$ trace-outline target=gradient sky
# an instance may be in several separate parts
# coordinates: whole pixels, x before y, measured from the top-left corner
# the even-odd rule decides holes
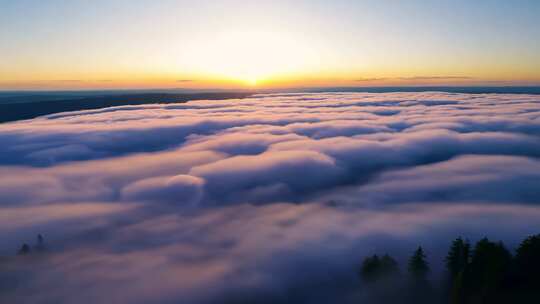
[[[155,1],[121,0],[112,1],[0,0],[0,89],[153,88],[186,88],[312,86],[425,85],[540,85],[540,1],[531,0],[501,1],[496,0],[410,1],[356,1],[350,0],[318,1]]]

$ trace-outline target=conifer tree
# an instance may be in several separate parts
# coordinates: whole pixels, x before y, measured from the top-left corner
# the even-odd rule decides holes
[[[24,243],[21,247],[18,252],[18,255],[26,255],[30,253],[30,246],[28,244]]]
[[[466,273],[470,258],[470,245],[468,241],[463,241],[462,238],[458,238],[453,241],[446,259],[446,267],[449,274],[449,289],[450,303],[454,304],[463,303],[465,294],[464,285],[465,285]]]
[[[409,273],[414,279],[419,280],[427,280],[427,275],[429,272],[429,266],[426,260],[426,256],[422,248],[423,247],[419,247],[414,253],[410,259],[408,265],[408,269]]]
[[[378,256],[376,255],[371,256],[373,257],[368,257],[364,259],[360,272],[360,276],[364,281],[369,283],[374,282],[379,278],[380,274],[381,262]]]
[[[496,293],[500,288],[502,281],[508,273],[512,260],[512,255],[501,242],[496,243],[484,238],[476,243],[470,265],[470,278],[468,278],[468,287],[474,300],[481,303],[487,303],[492,299],[496,298]]]

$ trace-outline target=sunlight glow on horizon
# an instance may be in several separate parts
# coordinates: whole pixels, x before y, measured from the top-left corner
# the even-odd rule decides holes
[[[305,45],[288,36],[286,32],[276,32],[260,30],[240,30],[225,31],[218,33],[216,39],[204,41],[199,41],[185,51],[188,61],[194,63],[190,68],[202,74],[213,75],[219,79],[243,82],[249,85],[254,85],[263,81],[300,72],[315,66],[317,62],[317,55]]]

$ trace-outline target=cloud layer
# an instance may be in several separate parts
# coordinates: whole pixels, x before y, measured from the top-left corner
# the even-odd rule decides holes
[[[426,246],[434,260],[443,256],[447,241],[460,234],[473,239],[487,234],[513,244],[527,234],[540,232],[540,97],[531,95],[424,93],[267,94],[239,100],[199,101],[180,104],[128,106],[55,114],[31,120],[0,125],[0,226],[0,254],[10,255],[22,241],[31,240],[38,232],[46,235],[52,249],[46,258],[30,266],[10,257],[0,262],[5,271],[0,276],[0,294],[8,300],[24,303],[164,302],[200,303],[264,298],[275,304],[291,298],[291,287],[298,302],[325,303],[325,297],[341,296],[344,303],[358,301],[354,266],[365,255],[381,249],[402,257],[419,242]],[[323,286],[314,294],[312,284]],[[7,284],[14,277],[18,287]]]

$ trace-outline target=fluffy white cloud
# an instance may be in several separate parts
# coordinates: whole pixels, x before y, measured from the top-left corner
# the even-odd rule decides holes
[[[209,194],[214,196],[214,200],[225,202],[230,200],[237,202],[242,199],[244,191],[249,191],[253,194],[260,194],[251,197],[255,200],[275,201],[289,198],[287,194],[293,193],[303,193],[320,189],[339,182],[340,170],[336,165],[334,159],[324,154],[312,151],[279,151],[264,153],[254,156],[237,156],[193,168],[190,174],[204,178],[207,182],[207,190]]]
[[[177,175],[175,176],[156,177],[140,180],[128,185],[122,189],[122,197],[128,200],[158,200],[166,202],[174,202],[189,205],[197,204],[200,200],[202,195],[202,188],[204,184],[204,180],[203,179],[188,175]]]
[[[540,95],[454,94],[429,92],[421,93],[393,93],[267,94],[239,100],[199,101],[182,104],[127,106],[58,114],[0,125],[0,254],[8,256],[23,242],[30,242],[36,233],[45,233],[52,254],[30,266],[16,258],[0,259],[0,294],[13,303],[164,302],[203,303],[236,298],[258,299],[260,292],[274,304],[284,300],[285,290],[298,289],[296,301],[314,303],[312,284],[322,284],[316,296],[338,295],[327,280],[340,278],[340,286],[352,286],[347,299],[353,300],[356,281],[354,267],[362,255],[384,250],[401,257],[419,243],[425,245],[432,259],[440,259],[449,239],[461,235],[474,239],[486,235],[505,240],[510,246],[529,233],[540,233],[540,190]],[[19,288],[7,284],[15,277]]]

